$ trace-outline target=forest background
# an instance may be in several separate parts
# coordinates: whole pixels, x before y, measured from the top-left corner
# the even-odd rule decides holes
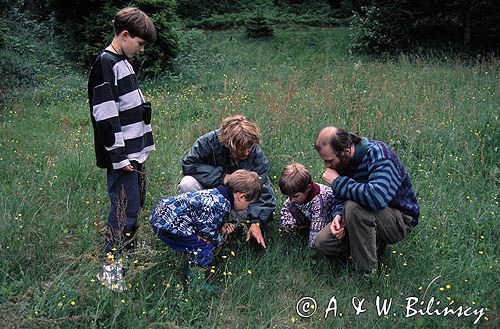
[[[498,56],[500,16],[496,1],[418,1],[406,0],[372,1],[267,0],[245,1],[150,0],[124,1],[0,0],[0,77],[0,171],[0,206],[2,230],[0,237],[0,328],[76,327],[199,328],[395,328],[498,327],[499,229],[499,158],[498,154],[500,93]],[[421,222],[406,241],[390,247],[379,274],[369,282],[355,275],[351,267],[315,257],[302,239],[284,236],[279,229],[279,208],[284,200],[277,189],[278,210],[266,236],[269,248],[265,253],[235,238],[217,252],[218,270],[215,277],[223,292],[213,295],[186,289],[179,269],[179,258],[152,235],[146,218],[161,196],[175,194],[180,172],[180,159],[198,136],[219,126],[221,119],[239,112],[258,122],[263,138],[262,148],[271,162],[270,179],[276,189],[281,168],[294,160],[306,164],[320,183],[323,165],[311,145],[319,128],[333,123],[387,143],[400,155],[410,173],[422,210]],[[96,53],[111,41],[113,13],[127,5],[136,5],[152,16],[160,36],[135,62],[143,91],[154,107],[153,127],[157,149],[148,162],[148,192],[146,208],[141,215],[141,247],[127,259],[127,292],[115,295],[95,282],[107,208],[104,172],[96,168],[86,90],[87,72]],[[461,306],[484,311],[475,324],[475,316],[405,316],[406,298],[418,297],[425,309],[431,298],[452,309]],[[295,305],[307,295],[318,301],[314,316],[300,317]],[[377,314],[376,297],[394,300],[389,314]],[[350,301],[365,298],[365,312],[357,315]],[[334,296],[341,314],[325,313]]]

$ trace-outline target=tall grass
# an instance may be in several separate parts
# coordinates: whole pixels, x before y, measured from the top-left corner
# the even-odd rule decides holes
[[[242,31],[207,33],[190,31],[190,53],[177,61],[177,74],[141,84],[154,109],[153,125],[157,149],[148,161],[148,196],[145,210],[141,215],[140,237],[145,246],[128,256],[126,277],[130,288],[123,294],[112,293],[96,283],[108,201],[105,189],[105,173],[94,166],[93,142],[87,102],[85,74],[62,69],[1,113],[0,166],[4,175],[0,178],[1,246],[0,326],[26,328],[50,327],[189,328],[408,328],[471,328],[475,317],[437,316],[403,317],[406,296],[440,300],[441,304],[487,309],[477,327],[498,327],[499,227],[498,223],[499,59],[487,58],[466,61],[459,58],[401,56],[396,60],[377,61],[350,55],[346,48],[349,41],[347,29],[310,29],[277,31],[274,39],[261,41],[247,40]],[[218,127],[223,117],[242,112],[259,124],[264,142],[262,146],[271,163],[270,177],[275,187],[283,165],[296,160],[310,167],[318,183],[324,167],[311,145],[319,128],[333,123],[389,143],[402,158],[409,171],[422,208],[420,223],[407,240],[391,247],[380,274],[370,282],[356,276],[349,264],[343,265],[313,255],[300,239],[284,237],[279,230],[279,209],[266,235],[268,250],[264,252],[236,239],[219,250],[216,257],[219,267],[215,278],[224,289],[217,296],[185,289],[179,267],[180,259],[151,234],[146,217],[162,195],[174,195],[180,175],[180,159],[200,134]],[[313,296],[318,302],[317,314],[308,319],[298,317],[294,307],[302,296]],[[394,299],[393,314],[378,316],[375,310],[376,296]],[[365,312],[356,316],[350,300],[355,296],[366,299]],[[337,299],[340,315],[323,317],[332,295]],[[277,193],[279,206],[284,199]]]

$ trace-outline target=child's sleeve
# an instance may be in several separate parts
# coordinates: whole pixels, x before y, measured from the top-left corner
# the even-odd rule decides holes
[[[281,225],[285,231],[285,232],[290,233],[294,231],[297,227],[297,219],[293,216],[291,208],[292,208],[292,205],[288,197],[286,201],[285,201],[281,210]]]

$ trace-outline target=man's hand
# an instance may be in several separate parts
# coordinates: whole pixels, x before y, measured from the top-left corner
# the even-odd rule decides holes
[[[249,229],[248,229],[246,237],[246,241],[249,241],[251,237],[255,238],[258,244],[259,244],[265,249],[266,249],[266,245],[260,229],[260,227],[258,223],[254,223],[252,224],[251,224]]]
[[[344,224],[341,216],[339,215],[337,215],[333,220],[330,226],[330,229],[332,233],[338,240],[342,239],[345,235]]]
[[[221,229],[222,234],[227,235],[228,235],[234,232],[235,228],[235,225],[231,223],[224,223]]]
[[[336,170],[329,168],[327,168],[323,174],[322,178],[323,178],[324,182],[325,180],[330,186],[334,180],[338,177],[340,176]]]

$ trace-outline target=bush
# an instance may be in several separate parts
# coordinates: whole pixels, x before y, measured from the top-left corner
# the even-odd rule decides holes
[[[162,72],[168,65],[170,60],[179,54],[179,33],[176,27],[178,20],[175,13],[176,7],[176,0],[147,0],[125,1],[119,0],[100,2],[94,2],[76,1],[73,6],[67,6],[66,2],[58,0],[52,0],[51,4],[57,19],[62,20],[64,24],[61,31],[71,35],[75,57],[87,66],[91,64],[97,54],[110,43],[113,36],[113,28],[112,21],[117,11],[125,6],[137,6],[151,17],[157,30],[157,39],[154,44],[147,46],[144,53],[134,60],[133,64],[140,73],[150,77]],[[79,9],[84,18],[78,16]]]
[[[351,47],[354,51],[379,54],[385,52],[392,53],[407,49],[410,43],[409,32],[408,27],[411,21],[411,14],[403,8],[401,1],[396,0],[387,2],[384,6],[374,5],[362,8],[362,12],[354,14],[350,24],[353,29],[353,42]]]
[[[223,0],[177,0],[178,6],[177,13],[183,18],[194,18],[198,19],[203,18],[216,14],[230,13],[243,10],[247,7],[247,1]],[[248,4],[250,6],[253,4]]]
[[[58,47],[60,41],[53,38],[48,25],[44,23],[33,19],[33,15],[20,10],[15,6],[5,11],[5,17],[0,23],[0,75],[2,79],[0,86],[0,115],[5,106],[22,93],[28,91],[37,86],[44,81],[46,81],[50,73],[63,71],[60,59],[63,58],[61,47]],[[0,1],[0,6],[4,5]]]
[[[273,29],[269,25],[265,17],[261,15],[256,15],[247,23],[246,32],[246,36],[253,38],[260,38],[273,37],[274,33]]]

